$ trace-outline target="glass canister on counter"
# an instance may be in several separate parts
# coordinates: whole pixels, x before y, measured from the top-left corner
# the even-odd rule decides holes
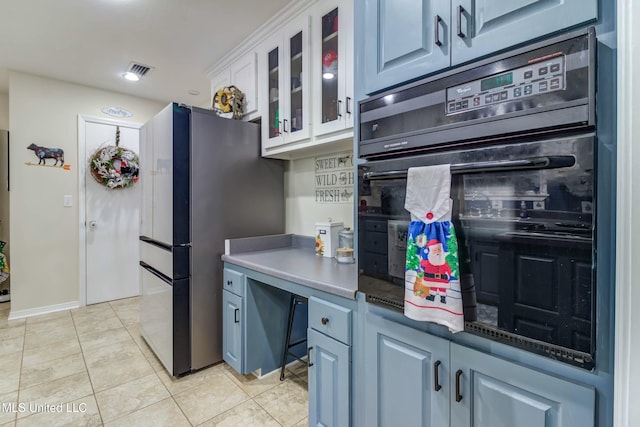
[[[344,227],[338,234],[338,245],[335,256],[336,260],[340,263],[355,263],[354,252],[354,232],[348,227]]]

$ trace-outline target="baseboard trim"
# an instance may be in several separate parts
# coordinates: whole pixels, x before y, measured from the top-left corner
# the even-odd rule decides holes
[[[70,302],[47,306],[24,310],[14,311],[12,310],[9,315],[8,320],[13,320],[51,313],[67,310],[79,308],[80,305],[79,301],[74,301]]]

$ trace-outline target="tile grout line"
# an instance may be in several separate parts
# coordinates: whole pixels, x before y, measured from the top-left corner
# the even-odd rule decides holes
[[[175,400],[173,393],[169,390],[165,383],[163,382],[158,373],[153,367],[137,341],[133,336],[130,330],[125,327],[125,329],[136,345],[140,350],[143,356],[152,369],[154,374],[160,383],[168,393],[169,397],[153,403],[148,405],[144,407],[145,408],[169,399],[171,399],[178,408],[185,418],[189,424],[193,427],[193,425],[180,406]],[[129,415],[142,409],[144,409],[140,408],[125,415]],[[112,421],[122,418],[123,417],[118,417]]]
[[[232,407],[206,420],[199,424],[200,425],[212,420],[217,417],[231,411],[241,405],[249,401],[253,401],[255,403],[272,419],[280,426],[282,426],[278,421],[274,419],[272,415],[258,404],[249,393],[245,392],[236,381],[232,374],[228,373],[227,370],[222,368],[221,370],[223,375],[225,376],[237,387],[245,394],[249,397],[248,398],[238,403]]]
[[[289,377],[285,377],[285,380],[280,382],[272,387],[259,393],[254,396],[249,396],[251,400],[255,402],[267,415],[275,421],[278,425],[283,426],[271,413],[268,409],[255,400],[255,398],[267,393],[279,386],[283,386],[287,381],[287,380],[291,375],[299,379],[305,383],[304,378],[300,376],[291,370],[287,368],[287,370],[290,374]],[[232,373],[229,373],[225,370],[223,371],[235,384],[236,380]],[[300,423],[303,419],[308,417],[308,413],[306,416],[297,421],[294,425]]]
[[[152,369],[153,373],[162,385],[166,390],[166,387],[157,374],[149,362],[149,361],[137,342],[123,321],[118,314],[118,313],[113,307],[110,301],[108,303],[111,309],[120,322],[122,327],[133,341],[136,346],[140,351],[143,356]],[[142,407],[138,408],[134,410],[120,415],[109,421],[111,423],[144,409],[168,399],[166,398],[157,402],[151,403]],[[140,377],[124,383],[115,385],[100,391],[101,392],[115,388],[138,380],[145,377]],[[94,396],[96,396],[96,403],[99,410],[99,405],[97,399],[96,393],[94,390]],[[167,390],[167,391],[171,398],[171,393]],[[103,424],[104,426],[104,419]]]
[[[70,313],[76,334],[76,338],[78,341],[78,343],[87,375],[91,388],[93,396],[100,419],[101,425],[104,426],[104,421],[97,399],[96,392],[94,386],[93,381],[90,374],[86,360],[83,347],[82,347],[76,324],[76,320],[71,311]]]
[[[118,319],[119,327],[109,328],[108,331],[114,331],[124,329],[128,338],[133,340],[135,344],[135,348],[143,355],[145,361],[152,368],[151,371],[156,376],[152,377],[150,372],[147,376],[156,381],[160,381],[162,388],[157,388],[165,391],[169,395],[157,401],[136,408],[109,420],[108,423],[112,423],[143,410],[151,406],[166,401],[168,397],[179,410],[176,414],[180,413],[189,426],[194,426],[209,422],[215,418],[231,412],[240,406],[250,402],[268,416],[264,420],[275,425],[280,426],[289,425],[290,420],[286,418],[283,423],[279,422],[266,408],[256,401],[256,398],[273,389],[279,385],[283,385],[286,382],[279,382],[273,386],[253,396],[241,386],[244,384],[234,376],[232,372],[225,368],[224,362],[213,372],[215,376],[223,374],[220,378],[226,378],[236,387],[245,394],[246,398],[232,407],[227,409],[223,412],[196,424],[190,420],[185,411],[180,405],[175,397],[187,393],[191,388],[199,386],[196,382],[193,386],[175,393],[172,392],[171,383],[165,383],[162,376],[166,371],[163,365],[157,366],[157,361],[153,352],[148,352],[144,340],[140,341],[136,333],[139,335],[139,323],[131,314],[135,315],[135,305],[128,307],[124,305],[121,307],[124,318],[120,316],[119,312],[111,302],[107,302],[107,310],[98,309],[94,314],[90,309],[88,312],[82,311],[78,311],[74,313],[68,310],[68,314],[71,318],[74,332],[74,336],[80,348],[80,352],[85,369],[85,373],[88,377],[91,389],[91,393],[83,399],[92,396],[96,405],[101,425],[105,426],[105,419],[98,401],[94,381],[90,374],[86,357],[86,353],[95,349],[86,349],[82,346],[78,327],[81,326],[82,319],[91,320],[97,315],[110,313]],[[27,319],[25,322],[23,333],[23,342],[20,363],[20,369],[18,381],[18,388],[16,400],[18,403],[22,394],[27,388],[23,390],[22,387],[24,381],[22,369],[24,365],[24,360],[26,356],[25,347],[26,338],[28,330],[27,324],[29,323]],[[305,373],[288,370],[289,374],[287,380],[292,380],[306,382],[303,377]],[[113,385],[99,392],[107,391],[138,380],[145,377],[140,377],[124,382],[126,383]],[[14,427],[18,421],[18,414],[16,413],[13,418]],[[304,416],[291,425],[299,424],[306,418]],[[94,348],[106,347],[110,344],[104,344]],[[87,333],[103,333],[107,331],[96,331]],[[75,373],[62,377],[65,378],[72,375],[78,375]],[[120,331],[114,335],[120,337]],[[184,385],[190,386],[189,381]],[[97,334],[97,340],[101,337]],[[56,377],[56,381],[62,379]],[[180,386],[176,389],[180,391]],[[83,333],[83,336],[88,334]],[[36,384],[33,387],[40,385]]]

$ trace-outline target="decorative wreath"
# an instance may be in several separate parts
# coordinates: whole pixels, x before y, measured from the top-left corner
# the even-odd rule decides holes
[[[119,126],[116,132],[116,146],[106,146],[97,150],[90,159],[90,168],[91,174],[96,181],[109,189],[118,189],[130,187],[139,180],[139,159],[137,154],[131,150],[125,148],[119,147]]]
[[[234,119],[239,119],[243,116],[243,111],[244,94],[237,87],[233,86],[224,87],[218,90],[214,96],[213,103],[213,109],[222,114],[231,112]]]

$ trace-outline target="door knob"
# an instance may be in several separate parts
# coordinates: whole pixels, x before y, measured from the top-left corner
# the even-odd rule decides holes
[[[97,222],[95,221],[90,221],[89,224],[88,223],[90,229],[95,230],[97,227]]]

